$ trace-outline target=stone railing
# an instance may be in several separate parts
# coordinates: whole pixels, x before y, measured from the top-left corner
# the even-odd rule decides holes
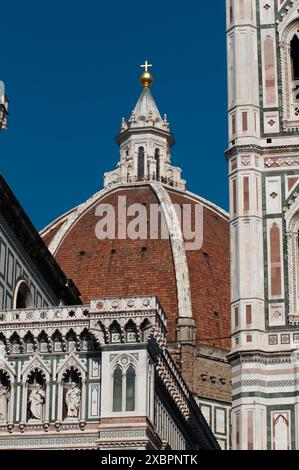
[[[51,307],[0,311],[0,330],[8,341],[15,331],[22,339],[29,330],[37,338],[40,332],[47,329],[51,332],[58,330],[64,337],[71,328],[77,336],[85,329],[94,334],[98,340],[108,343],[112,342],[112,331],[119,331],[119,342],[126,342],[127,334],[127,328],[136,335],[136,341],[141,342],[152,335],[161,346],[166,343],[166,316],[157,298],[153,297],[129,297],[127,298],[108,298],[91,300],[90,305]],[[130,334],[131,342],[133,342],[134,335]]]

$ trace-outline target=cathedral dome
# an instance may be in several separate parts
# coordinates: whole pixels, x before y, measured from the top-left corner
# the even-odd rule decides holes
[[[41,236],[64,271],[75,282],[81,293],[83,302],[87,303],[93,298],[156,295],[159,299],[168,318],[168,341],[194,340],[198,343],[228,349],[230,345],[230,311],[229,234],[228,214],[218,207],[186,190],[186,181],[181,178],[181,169],[172,165],[170,150],[174,142],[166,116],[162,119],[149,88],[145,85],[129,120],[122,119],[121,131],[116,140],[120,149],[120,160],[115,170],[104,174],[104,188],[85,202],[59,218],[42,231]],[[133,213],[121,221],[120,209],[124,204],[134,212],[137,203],[145,212],[145,220],[139,224],[146,236],[137,237],[123,236],[124,227],[127,235]],[[186,207],[191,215],[190,229],[194,231],[199,206],[201,210],[202,243],[187,249],[187,238],[183,225],[185,221],[183,214]],[[97,232],[100,211],[107,207],[115,214],[114,224],[109,221],[110,228],[116,228],[114,236],[104,239]],[[168,232],[165,237],[158,229],[158,235],[152,236],[152,207],[158,207],[167,226]],[[182,217],[177,216],[178,207]],[[121,224],[121,234],[118,229]]]
[[[186,250],[187,271],[184,275],[189,278],[192,315],[195,321],[197,342],[229,349],[230,308],[229,308],[229,231],[227,214],[219,208],[195,195],[157,184],[145,182],[116,186],[102,190],[86,202],[72,210],[48,226],[42,233],[42,237],[59,264],[80,290],[83,302],[87,303],[91,298],[154,295],[158,297],[168,317],[168,341],[176,340],[176,330],[177,320],[180,315],[178,297],[184,294],[179,272],[182,268],[181,261],[175,262],[176,253],[169,239],[146,240],[114,239],[99,240],[96,235],[95,227],[99,219],[96,215],[98,204],[111,205],[116,211],[120,195],[125,198],[128,207],[136,203],[144,205],[149,213],[150,205],[159,203],[158,188],[167,194],[173,204],[196,206],[199,202],[203,207],[203,246],[198,250]]]

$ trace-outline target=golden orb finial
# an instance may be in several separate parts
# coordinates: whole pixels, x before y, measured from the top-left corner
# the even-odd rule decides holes
[[[139,66],[145,69],[143,73],[142,73],[140,77],[140,81],[141,85],[145,88],[150,88],[154,80],[152,75],[148,70],[149,67],[152,67],[152,64],[149,64],[147,60],[146,60],[144,64],[143,64]]]

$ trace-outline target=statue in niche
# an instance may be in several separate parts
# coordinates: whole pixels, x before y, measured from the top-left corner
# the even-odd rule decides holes
[[[39,383],[36,383],[33,387],[33,388],[29,396],[30,408],[31,413],[34,419],[41,420],[43,419],[43,410],[45,402],[45,396],[46,396],[45,392],[42,387]]]
[[[79,413],[80,404],[81,398],[81,391],[78,385],[74,382],[72,382],[70,387],[66,394],[66,398],[65,398],[67,409],[67,417],[70,418],[77,418]]]
[[[5,422],[7,421],[8,407],[8,402],[10,397],[10,393],[9,388],[0,383],[0,422]]]

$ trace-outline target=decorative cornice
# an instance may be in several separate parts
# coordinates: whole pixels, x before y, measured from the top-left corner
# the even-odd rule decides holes
[[[243,363],[261,363],[266,365],[269,364],[276,364],[291,363],[294,351],[288,351],[290,352],[282,351],[268,351],[270,352],[254,350],[256,351],[238,351],[229,353],[227,357],[231,367],[236,367]]]
[[[136,328],[137,336],[136,342],[141,342],[142,335],[140,329],[144,320],[148,320],[148,334],[147,338],[142,340],[146,342],[153,338],[160,347],[164,347],[166,343],[166,335],[167,331],[166,324],[167,318],[157,298],[158,297],[147,297],[105,298],[91,300],[90,305],[70,307],[51,307],[22,310],[0,311],[0,328],[7,342],[15,331],[22,341],[28,330],[36,339],[44,329],[51,335],[57,330],[61,331],[62,336],[66,335],[69,330],[73,329],[75,334],[80,334],[85,328],[93,333],[100,344],[110,344],[110,329],[115,322],[118,323],[122,333],[122,343],[126,343],[125,327],[129,321],[133,322]]]
[[[227,150],[225,154],[227,160],[240,154],[240,153],[244,153],[253,152],[261,156],[266,156],[272,154],[277,154],[281,155],[281,152],[286,153],[291,153],[298,152],[299,156],[299,145],[296,144],[292,145],[285,145],[275,146],[263,147],[253,144],[248,145],[237,145]]]

